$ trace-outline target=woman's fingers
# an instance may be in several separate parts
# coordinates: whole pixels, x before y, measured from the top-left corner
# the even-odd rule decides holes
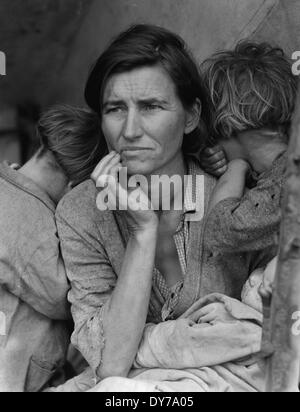
[[[103,158],[96,167],[93,172],[91,176],[91,177],[95,182],[99,177],[99,175],[103,174],[107,174],[107,170],[108,170],[110,166],[112,166],[120,159],[120,155],[116,152],[113,151],[108,155]]]
[[[215,315],[213,312],[208,314],[204,316],[203,316],[199,319],[199,323],[210,323],[214,321],[215,319]]]
[[[122,166],[120,162],[118,162],[118,163],[114,165],[110,168],[108,172],[116,181],[117,183],[119,180],[119,172],[122,168]]]
[[[100,161],[94,170],[92,174],[93,177],[94,175],[96,179],[103,169],[110,161],[116,154],[116,152],[112,151]]]
[[[111,172],[113,168],[117,168],[117,172],[121,167],[120,162],[120,156],[116,154],[110,161],[97,175],[94,171],[92,178],[95,182],[96,183],[96,187],[105,187],[109,178],[113,175],[112,174]]]
[[[111,196],[113,200],[113,204],[117,204],[117,209],[122,210],[128,210],[128,200],[129,192],[124,188],[122,186],[119,182],[119,173],[122,168],[122,166],[120,162],[113,166],[112,166],[110,170],[109,169],[108,187]]]
[[[111,173],[112,168],[113,168],[119,165],[120,163],[120,155],[117,153],[105,167],[103,173],[106,174],[110,175]]]
[[[194,313],[191,317],[191,318],[194,322],[199,323],[201,318],[204,316],[205,316],[211,312],[212,311],[212,307],[210,304],[203,307]]]
[[[119,160],[120,160],[118,156],[115,156],[111,161],[105,168],[103,174],[100,174],[96,181],[96,186],[99,187],[103,187],[107,185],[108,184],[115,184],[117,185],[119,181],[119,172],[122,168],[122,166]]]

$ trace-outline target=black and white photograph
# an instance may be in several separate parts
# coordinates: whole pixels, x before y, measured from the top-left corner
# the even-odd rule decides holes
[[[200,393],[298,393],[300,385],[300,0],[0,0],[0,393],[100,393],[100,407],[136,409],[176,407],[195,409],[201,406]]]

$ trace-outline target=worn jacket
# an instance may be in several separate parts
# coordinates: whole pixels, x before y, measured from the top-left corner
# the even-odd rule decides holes
[[[0,392],[25,391],[39,391],[46,386],[55,372],[64,362],[69,339],[66,320],[70,317],[67,295],[69,287],[64,266],[59,251],[59,244],[54,216],[55,206],[49,197],[34,182],[4,164],[0,166],[0,286]]]
[[[238,252],[253,251],[259,251],[265,248],[278,244],[278,240],[281,218],[281,204],[283,196],[283,190],[285,179],[285,173],[287,161],[287,154],[285,153],[276,158],[271,168],[257,176],[256,182],[253,188],[246,193],[242,198],[231,198],[223,200],[216,205],[211,212],[207,220],[207,231],[212,235],[207,237],[207,243],[212,250],[221,253],[229,253],[234,250]]]

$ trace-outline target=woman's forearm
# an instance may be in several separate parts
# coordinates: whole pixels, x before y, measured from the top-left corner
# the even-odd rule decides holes
[[[125,256],[120,275],[112,295],[104,321],[105,346],[103,353],[102,362],[98,374],[101,379],[113,376],[127,376],[133,364],[143,333],[147,318],[152,286],[152,280],[157,238],[157,226],[152,226],[133,234],[129,240],[127,247]]]

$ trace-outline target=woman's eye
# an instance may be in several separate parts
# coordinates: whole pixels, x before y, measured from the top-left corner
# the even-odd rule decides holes
[[[155,104],[151,105],[145,105],[143,109],[146,111],[151,111],[160,110],[161,108],[162,107],[158,105],[154,105]]]
[[[110,107],[112,108],[108,108],[106,111],[106,114],[113,113],[120,113],[124,111],[125,109],[122,107]]]

